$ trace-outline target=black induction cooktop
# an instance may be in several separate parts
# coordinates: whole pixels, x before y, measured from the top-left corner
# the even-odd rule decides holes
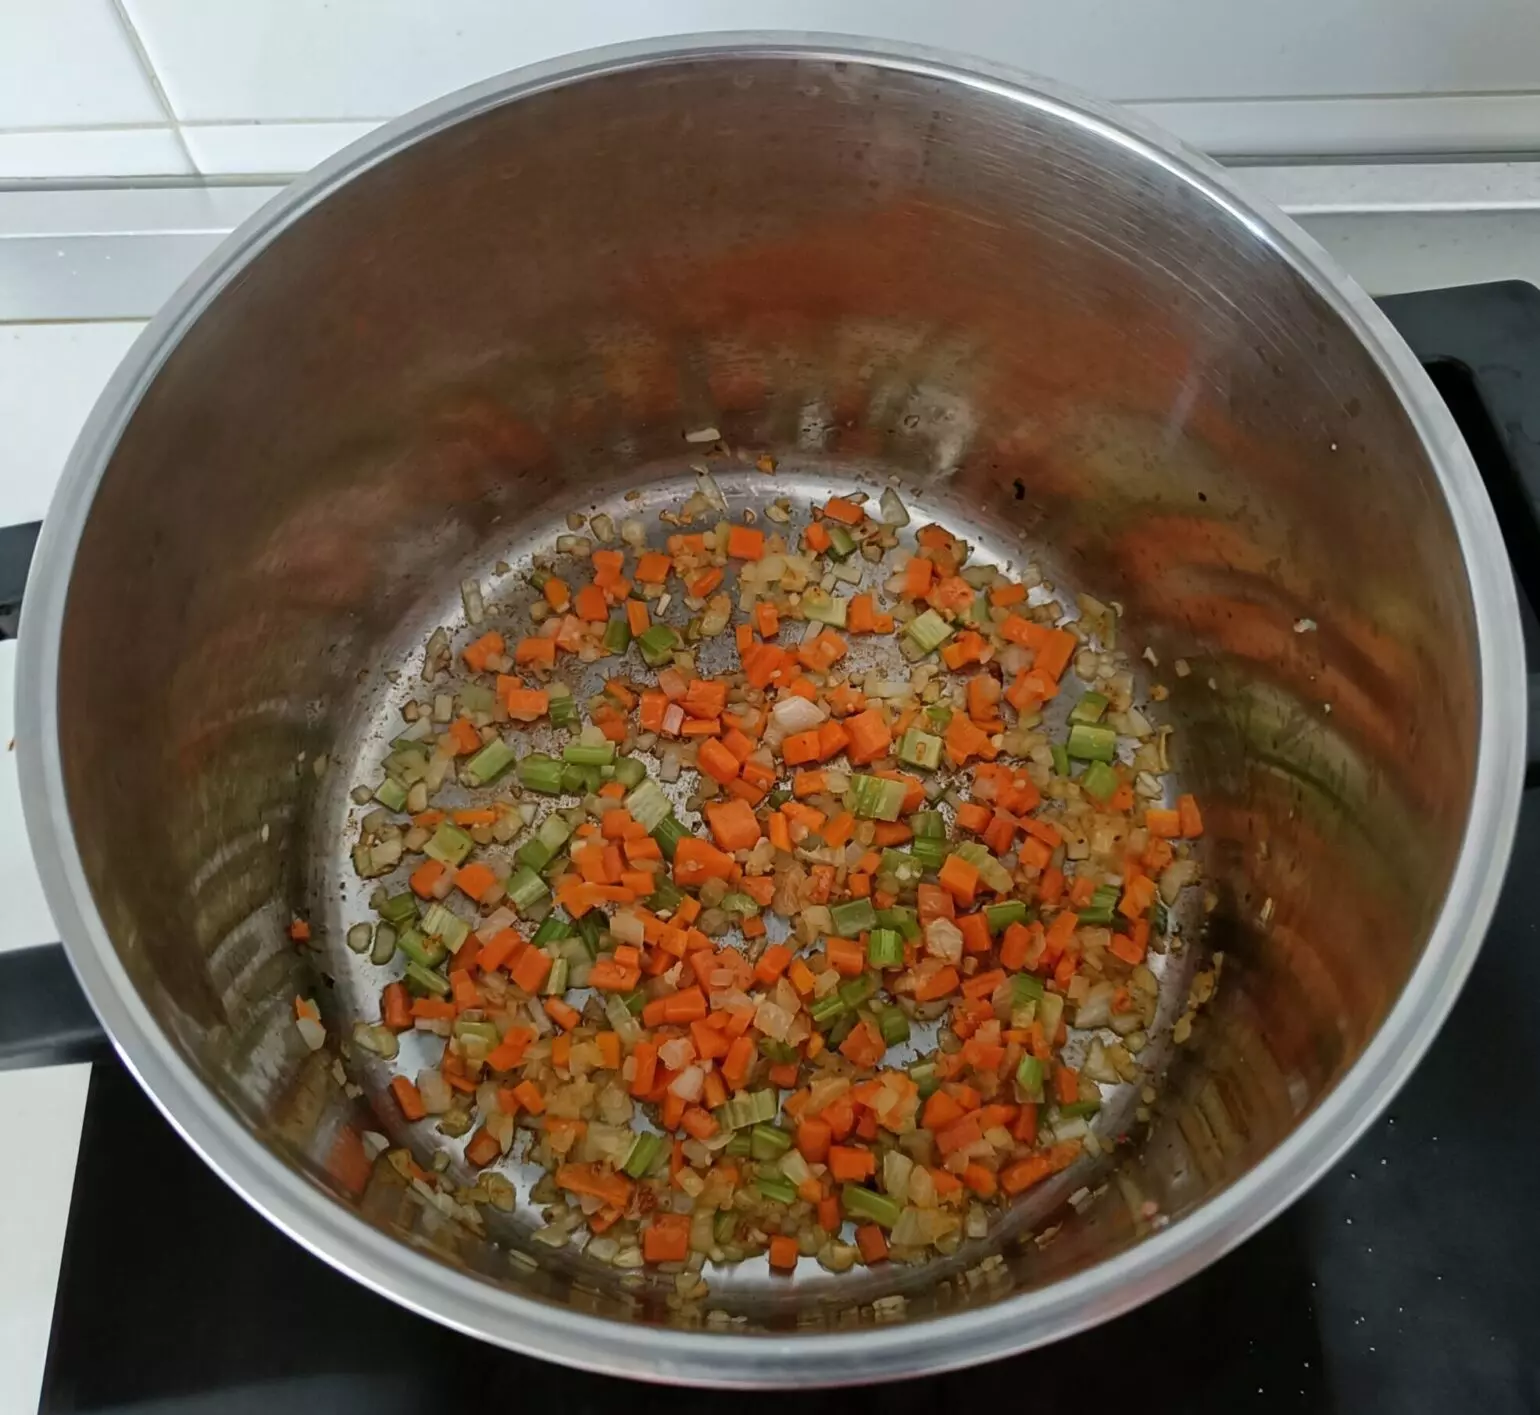
[[[1313,1191],[1239,1249],[1169,1294],[1118,1320],[1050,1348],[968,1371],[863,1390],[797,1393],[797,1411],[1001,1409],[1028,1412],[1115,1407],[1146,1411],[1518,1412],[1540,1410],[1540,1055],[1534,1036],[1540,962],[1540,785],[1526,791],[1511,872],[1483,953],[1446,1027],[1390,1111]],[[486,1346],[410,1314],[339,1275],[267,1224],[221,1183],[174,1134],[118,1063],[104,1060],[93,1069],[42,1398],[42,1410],[204,1415],[510,1411],[784,1410],[788,1395],[673,1391],[577,1373]],[[1540,290],[1505,284],[1399,296],[1383,302],[1452,407],[1487,479],[1526,597],[1540,603]],[[1524,605],[1530,663],[1537,663],[1537,619]]]

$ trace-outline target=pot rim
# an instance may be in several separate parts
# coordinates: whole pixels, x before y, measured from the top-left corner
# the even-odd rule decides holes
[[[1365,293],[1292,220],[1239,188],[1220,167],[1135,117],[1059,85],[993,63],[916,46],[816,33],[729,32],[648,40],[595,49],[522,68],[451,94],[368,134],[299,180],[245,223],[185,282],[139,337],[99,398],[70,456],[42,529],[23,610],[16,694],[18,757],[27,830],[48,900],[76,974],[128,1068],[181,1136],[254,1208],[324,1261],[411,1310],[490,1342],[583,1370],[680,1384],[743,1387],[841,1385],[945,1371],[1027,1350],[1098,1324],[1164,1292],[1232,1249],[1317,1181],[1379,1115],[1431,1044],[1478,952],[1500,890],[1516,827],[1526,726],[1524,654],[1512,575],[1492,509],[1456,424],[1411,352]],[[505,103],[597,77],[667,63],[732,56],[872,64],[963,85],[1044,112],[1155,163],[1240,224],[1283,259],[1364,344],[1407,412],[1439,481],[1457,536],[1469,585],[1479,658],[1480,720],[1475,778],[1458,861],[1422,957],[1363,1054],[1286,1140],[1227,1188],[1169,1227],[1069,1278],[977,1308],[913,1323],[781,1336],[678,1330],[593,1316],[506,1289],[427,1257],[365,1222],[280,1160],[194,1075],[137,995],[97,913],[69,822],[56,713],[60,639],[73,560],[95,493],[123,430],[166,358],[222,290],[281,233],[338,188],[416,142]]]

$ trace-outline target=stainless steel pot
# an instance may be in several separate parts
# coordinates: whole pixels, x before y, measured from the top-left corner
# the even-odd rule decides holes
[[[405,1305],[480,1337],[573,1365],[680,1382],[791,1385],[889,1378],[969,1364],[1052,1340],[1134,1306],[1210,1262],[1276,1213],[1340,1155],[1402,1083],[1443,1019],[1480,943],[1507,860],[1520,788],[1522,650],[1509,569],[1472,462],[1423,374],[1368,300],[1289,222],[1251,201],[1216,167],[1123,115],[989,65],[835,39],[727,36],[608,50],[518,72],[390,124],[302,181],[235,235],[142,336],[89,419],[48,518],[23,620],[18,742],[30,835],[75,969],[126,1061],[187,1140],[258,1209],[326,1260]],[[488,1240],[438,1219],[397,1185],[357,1172],[358,1132],[400,1124],[370,1107],[383,1076],[359,1064],[357,1099],[297,1039],[288,1001],[319,987],[334,1031],[373,1013],[377,988],[340,941],[359,888],[346,869],[346,792],[387,722],[394,669],[457,604],[459,579],[528,550],[575,508],[664,504],[690,460],[680,430],[705,425],[782,463],[776,488],[801,498],[853,478],[896,475],[916,502],[1001,556],[1037,557],[1058,581],[1113,601],[1168,697],[1180,770],[1206,804],[1212,902],[1204,944],[1225,957],[1222,981],[1186,1046],[1172,1048],[1143,1148],[1074,1178],[1094,1193],[1074,1211],[1057,1190],[948,1262],[776,1280],[748,1265],[719,1277],[706,1314],[670,1306],[669,1285],[531,1243],[528,1208]],[[1182,1014],[1203,954],[1197,933],[1172,970],[1167,1020]],[[284,930],[296,908],[317,920],[320,951],[296,950]]]

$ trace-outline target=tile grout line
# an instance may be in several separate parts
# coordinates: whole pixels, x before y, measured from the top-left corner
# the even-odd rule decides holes
[[[139,33],[122,0],[110,0],[111,6],[151,88],[171,128],[176,145],[191,172],[195,174],[200,170],[183,133],[171,102]]]

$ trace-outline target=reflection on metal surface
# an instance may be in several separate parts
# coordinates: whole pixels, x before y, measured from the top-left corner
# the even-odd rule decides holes
[[[130,1062],[186,1134],[255,1202],[341,1268],[453,1325],[559,1360],[669,1379],[755,1384],[858,1379],[959,1365],[1054,1338],[1161,1290],[1245,1235],[1333,1159],[1406,1075],[1462,979],[1501,876],[1518,786],[1500,771],[1521,737],[1516,616],[1491,517],[1457,437],[1419,372],[1359,294],[1290,230],[1268,228],[1212,170],[1091,110],[913,55],[895,60],[724,41],[681,56],[625,50],[577,82],[560,67],[475,92],[382,132],[271,207],[141,345],[88,429],[40,547],[22,712],[29,822],[72,957]],[[1225,980],[1169,1074],[1170,1111],[1133,1168],[1044,1244],[1013,1242],[987,1270],[874,1269],[840,1285],[735,1275],[719,1301],[744,1336],[690,1330],[699,1316],[580,1258],[485,1244],[376,1175],[363,1186],[364,1225],[332,1197],[359,1189],[334,1172],[345,1129],[373,1125],[278,1023],[284,1001],[315,982],[280,932],[290,908],[334,911],[337,792],[295,761],[361,743],[380,698],[374,676],[452,602],[460,576],[622,485],[654,490],[678,469],[681,431],[706,424],[816,480],[879,464],[983,540],[1049,550],[1066,583],[1123,603],[1132,640],[1154,651],[1178,721],[1181,773],[1204,798]],[[925,1339],[850,1305],[902,1290]],[[367,1006],[365,990],[341,977],[339,1015]]]

